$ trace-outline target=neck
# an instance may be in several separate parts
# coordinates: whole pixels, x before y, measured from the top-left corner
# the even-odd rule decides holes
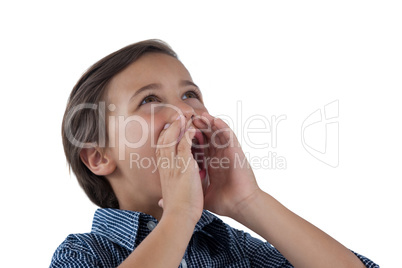
[[[118,197],[119,205],[119,209],[126,210],[141,212],[152,216],[159,221],[161,220],[163,212],[162,208],[158,206],[157,201],[156,203],[151,205],[143,202],[125,202],[125,200],[120,200]]]

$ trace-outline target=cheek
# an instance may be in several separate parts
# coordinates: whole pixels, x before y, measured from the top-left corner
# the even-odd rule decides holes
[[[166,122],[163,118],[155,117],[151,120],[151,118],[145,117],[137,117],[128,122],[124,123],[120,122],[118,130],[119,134],[119,143],[118,147],[125,147],[129,151],[134,151],[141,152],[142,155],[146,155],[150,156],[155,154],[156,146],[158,139],[163,128]]]
[[[119,128],[119,140],[123,140],[126,144],[126,145],[130,145],[130,147],[138,148],[149,143],[149,140],[150,126],[147,122],[139,120],[134,120],[122,125]]]
[[[124,118],[122,117],[116,118],[115,122],[109,123],[109,146],[114,152],[117,156],[119,160],[126,160],[130,152],[140,152],[145,150],[150,147],[151,141],[149,137],[151,128],[149,123],[143,118],[138,116],[132,116]]]

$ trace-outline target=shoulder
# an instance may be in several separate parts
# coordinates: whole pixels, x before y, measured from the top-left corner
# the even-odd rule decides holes
[[[120,264],[127,256],[129,252],[102,236],[91,233],[84,233],[82,234],[71,234],[62,242],[53,255],[50,267],[114,267]]]
[[[217,238],[222,242],[226,243],[231,244],[231,247],[236,246],[240,249],[249,250],[253,251],[262,246],[267,246],[272,247],[269,243],[256,238],[252,236],[248,233],[242,230],[237,229],[232,227],[226,223],[221,219],[215,215],[208,211],[204,211],[200,221],[202,224],[202,230],[207,232],[211,235]],[[198,224],[197,223],[196,230],[197,231]]]
[[[293,267],[283,255],[273,246],[269,242],[260,240],[260,239],[254,237],[247,232],[232,227],[222,221],[218,217],[214,216],[215,220],[211,222],[215,230],[219,230],[219,240],[222,244],[223,240],[234,256],[247,259],[251,267]]]
[[[252,236],[248,232],[229,227],[231,228],[231,232],[236,240],[242,247],[246,256],[249,260],[251,267],[293,267],[287,259],[272,245],[268,241],[263,241]]]
[[[91,246],[94,242],[94,240],[91,236],[91,234],[71,234],[64,240],[56,250],[53,255],[50,267],[65,267],[69,265],[73,267],[97,267],[97,259]]]

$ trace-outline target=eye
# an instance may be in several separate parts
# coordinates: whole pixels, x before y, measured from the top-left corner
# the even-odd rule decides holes
[[[190,91],[186,92],[183,96],[184,99],[193,98],[195,98],[200,99],[200,95],[197,92],[193,91]]]
[[[141,106],[151,102],[159,101],[159,98],[155,95],[153,93],[149,93],[148,95],[144,97],[139,106]],[[188,91],[183,95],[183,99],[186,99],[195,98],[200,100],[201,98],[200,93],[199,93],[195,91],[191,90],[192,91]]]
[[[146,96],[142,101],[140,105],[140,106],[154,101],[158,101],[158,99],[155,95],[151,94],[150,94]]]

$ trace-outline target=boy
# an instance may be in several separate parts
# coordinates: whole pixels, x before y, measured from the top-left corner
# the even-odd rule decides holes
[[[58,248],[54,254],[50,267],[273,267],[379,267],[368,259],[350,251],[323,232],[288,210],[272,197],[258,187],[253,172],[249,166],[234,167],[235,158],[245,161],[245,156],[232,130],[221,120],[210,115],[204,105],[201,93],[188,72],[168,45],[158,40],[147,40],[126,47],[104,58],[91,67],[76,84],[70,96],[63,121],[62,132],[64,149],[68,161],[80,184],[90,199],[101,208],[96,211],[91,233],[70,235]],[[253,230],[275,246],[252,237],[248,234],[230,227],[206,210],[230,217]]]

